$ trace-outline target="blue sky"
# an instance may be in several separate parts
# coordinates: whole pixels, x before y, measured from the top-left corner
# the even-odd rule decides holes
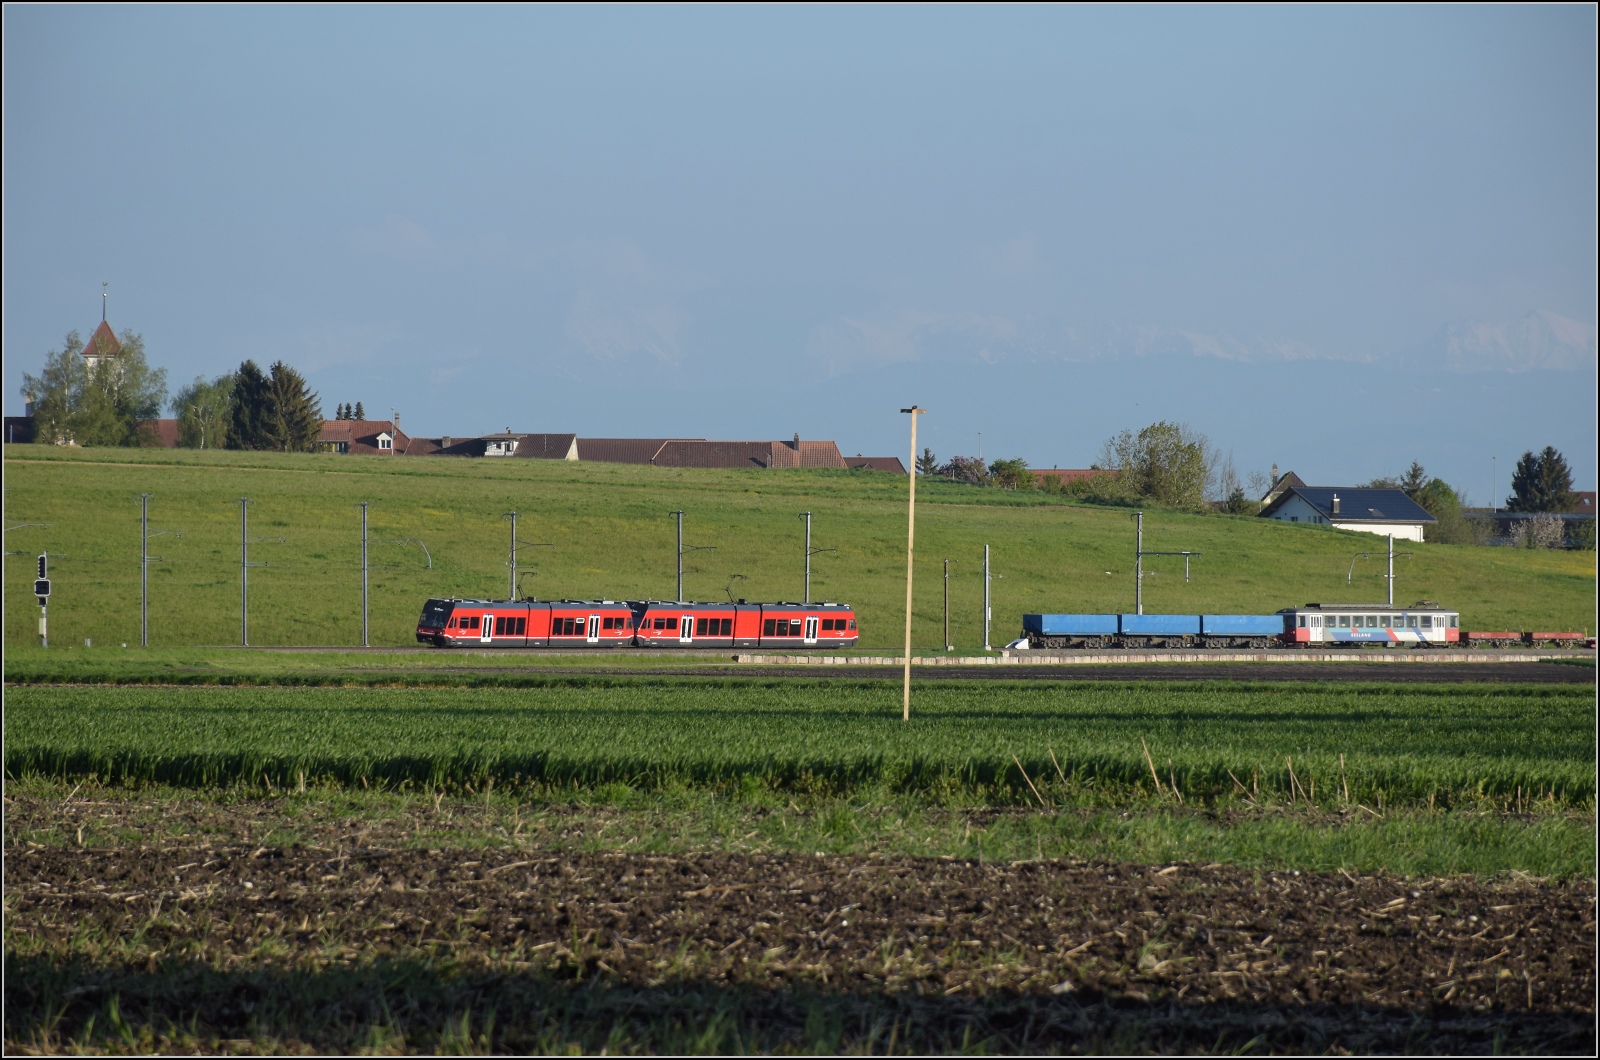
[[[1087,466],[1110,433],[1170,418],[1202,430],[1247,473],[1275,463],[1331,485],[1398,472],[1415,458],[1481,503],[1523,449],[1557,445],[1588,489],[1596,480],[1596,27],[1593,7],[996,8],[247,8],[11,6],[4,11],[4,409],[20,413],[20,381],[70,329],[92,329],[104,280],[114,327],[140,331],[174,383],[280,358],[304,370],[326,404],[355,399],[418,435],[516,430],[738,438],[834,437],[848,453],[903,453],[907,403],[932,408],[919,430],[938,455],[1022,456],[1036,466]]]

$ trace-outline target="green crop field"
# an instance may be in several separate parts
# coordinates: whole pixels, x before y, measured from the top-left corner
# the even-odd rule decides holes
[[[813,559],[813,597],[854,603],[862,618],[863,648],[891,648],[900,637],[904,589],[905,481],[892,475],[837,471],[715,471],[523,460],[452,460],[5,446],[7,527],[7,547],[5,643],[20,646],[36,637],[32,554],[53,553],[52,643],[61,646],[139,643],[139,493],[151,493],[151,527],[183,534],[151,540],[151,645],[230,644],[239,640],[239,496],[251,497],[250,602],[251,642],[264,645],[357,644],[360,638],[359,501],[370,502],[372,644],[409,644],[422,600],[435,595],[506,595],[509,511],[519,511],[524,593],[546,598],[669,597],[674,594],[674,509],[684,509],[686,542],[717,548],[690,555],[685,594],[696,599],[799,599],[802,589],[803,510],[813,511],[815,545],[839,550]],[[993,546],[994,641],[1012,636],[1026,610],[1131,610],[1133,533],[1127,510],[1066,505],[1041,493],[1018,494],[933,481],[919,487],[915,641],[930,648],[941,639],[944,558],[953,560],[950,590],[953,640],[966,650],[981,643],[981,547]],[[1146,516],[1146,548],[1200,551],[1186,585],[1179,559],[1148,561],[1144,602],[1148,611],[1268,611],[1313,600],[1383,598],[1380,560],[1352,558],[1385,546],[1376,536],[1235,517],[1153,511]],[[1397,600],[1434,599],[1460,609],[1469,627],[1592,630],[1596,555],[1408,543],[1397,565]]]
[[[1251,795],[1292,801],[1300,796],[1387,806],[1506,799],[1521,790],[1566,806],[1589,806],[1594,795],[1592,690],[1585,687],[1501,688],[1259,685],[931,684],[918,688],[913,722],[899,721],[898,689],[886,683],[562,678],[547,686],[516,689],[14,688],[7,694],[7,775],[149,781],[204,787],[321,782],[461,788],[472,785],[594,788],[615,783],[651,789],[754,783],[785,791],[900,793],[1024,804],[1047,792],[1054,798],[1107,806],[1157,796],[1150,770],[1187,801],[1228,799],[1246,785]]]

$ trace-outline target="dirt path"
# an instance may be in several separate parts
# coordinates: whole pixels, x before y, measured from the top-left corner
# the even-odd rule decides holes
[[[784,998],[837,996],[856,1006],[887,1006],[909,1020],[901,1048],[936,1048],[976,1029],[997,1047],[1038,1049],[1111,1048],[1107,1027],[1134,1027],[1129,1047],[1189,1049],[1248,1044],[1286,1051],[1592,1051],[1595,1043],[1595,894],[1593,885],[1250,871],[1220,866],[1151,867],[1067,862],[996,864],[880,857],[586,855],[553,857],[506,851],[251,848],[186,845],[144,849],[9,848],[4,869],[8,953],[21,936],[45,964],[74,938],[123,940],[117,957],[66,994],[66,1024],[92,1010],[114,979],[126,998],[166,952],[212,968],[209,998],[146,986],[145,1010],[182,1022],[195,1013],[218,1039],[249,1037],[253,1008],[234,1005],[227,975],[245,975],[264,959],[316,973],[352,961],[398,960],[445,953],[491,974],[483,990],[503,990],[508,977],[603,984],[637,994],[706,983],[767,1008],[776,1048],[786,1040]],[[28,1041],[27,1004],[14,1004],[12,981],[33,967],[8,959],[7,1045]],[[537,1045],[502,1015],[502,1049]],[[808,1032],[804,1011],[791,1015],[794,1047]]]

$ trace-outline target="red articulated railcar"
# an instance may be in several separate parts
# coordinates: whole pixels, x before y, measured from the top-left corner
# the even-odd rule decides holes
[[[854,611],[849,605],[832,603],[695,603],[671,601],[646,601],[635,604],[638,614],[636,645],[651,648],[726,647],[801,648],[854,647],[859,639]]]
[[[633,611],[625,601],[510,601],[431,599],[425,604],[417,630],[417,641],[440,647],[559,648],[627,647],[633,643]]]
[[[840,648],[856,646],[859,637],[855,613],[848,605],[832,603],[735,603],[656,601],[507,601],[431,599],[425,604],[417,630],[417,641],[439,647],[548,648],[640,647],[651,648]]]

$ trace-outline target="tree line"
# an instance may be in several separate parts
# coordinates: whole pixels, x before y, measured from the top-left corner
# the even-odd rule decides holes
[[[1069,482],[1032,471],[1023,459],[998,460],[987,465],[976,457],[956,456],[941,463],[930,448],[924,448],[915,465],[918,474],[976,486],[1055,493],[1089,503],[1145,506],[1254,515],[1263,508],[1262,498],[1274,484],[1266,474],[1251,474],[1247,482],[1239,477],[1230,454],[1223,454],[1208,438],[1186,424],[1161,421],[1137,431],[1123,430],[1105,441],[1089,475]],[[1485,544],[1496,532],[1491,522],[1467,515],[1461,493],[1414,461],[1401,476],[1376,478],[1362,487],[1400,489],[1436,520],[1427,537],[1440,543]],[[1549,446],[1540,453],[1526,452],[1519,461],[1505,505],[1508,511],[1533,514],[1570,512],[1575,502],[1570,471],[1560,452]],[[1523,534],[1533,548],[1552,535],[1547,526],[1530,524]],[[1580,546],[1593,547],[1594,528],[1592,520],[1577,529],[1575,539]]]
[[[150,368],[142,335],[127,330],[120,335],[121,350],[91,367],[83,356],[84,344],[78,332],[69,332],[61,348],[48,353],[40,375],[24,374],[22,392],[32,406],[36,439],[41,442],[93,446],[160,445],[152,424],[168,401],[166,370]],[[169,404],[178,424],[178,444],[185,447],[292,452],[313,452],[323,424],[320,399],[300,373],[280,360],[264,371],[252,360],[244,360],[236,371],[207,379],[201,376],[177,391]]]

